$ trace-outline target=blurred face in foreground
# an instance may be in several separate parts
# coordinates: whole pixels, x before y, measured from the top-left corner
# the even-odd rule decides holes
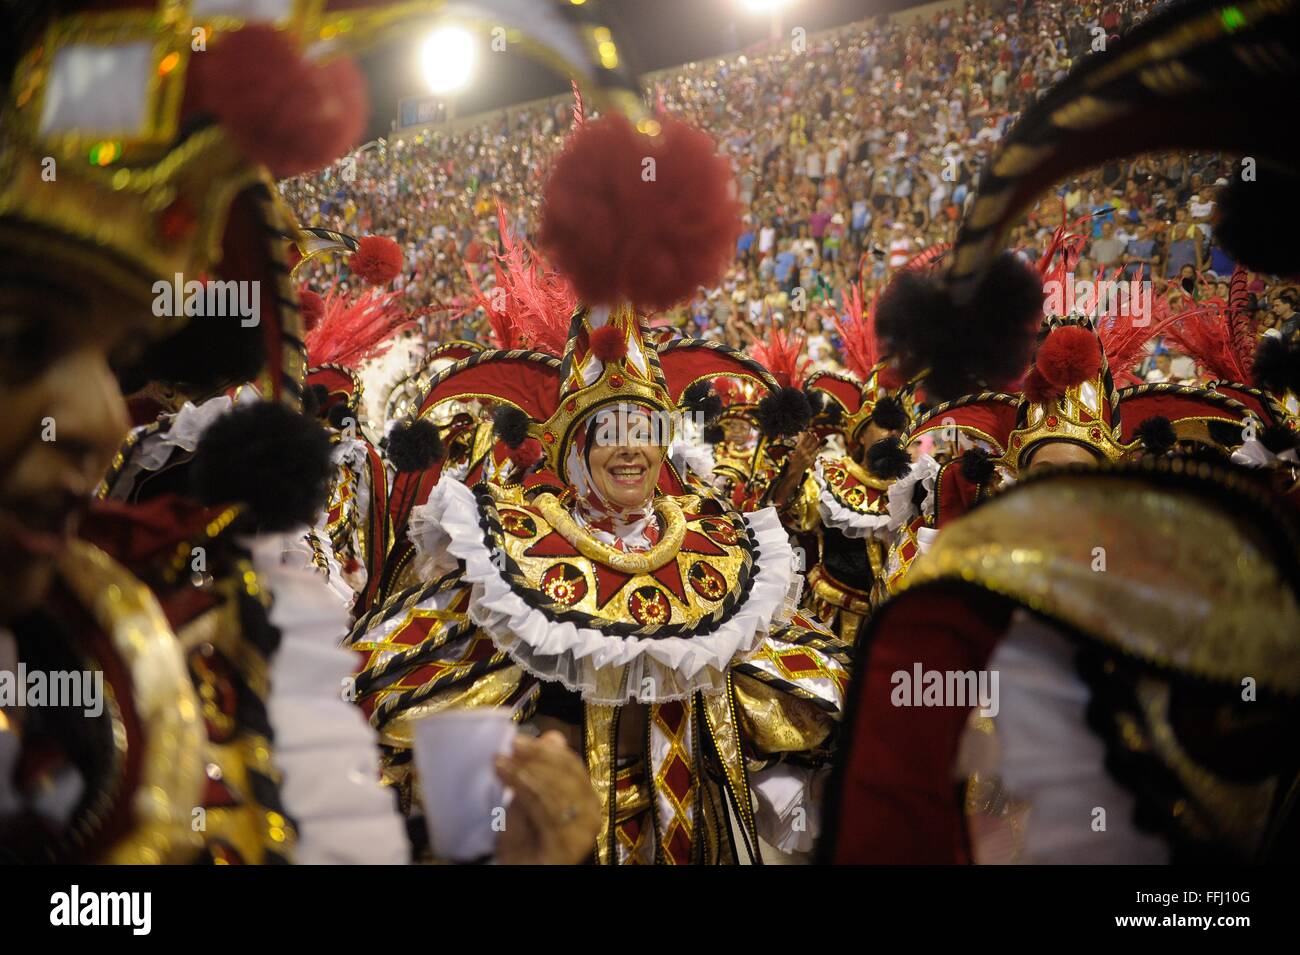
[[[638,412],[624,413],[620,411],[613,416],[616,426],[608,430],[608,440],[602,440],[601,428],[597,428],[596,439],[589,450],[588,465],[595,491],[606,503],[622,509],[636,508],[648,503],[653,495],[662,466],[664,450],[657,440],[649,415]]]
[[[0,612],[0,621],[39,605],[53,576],[55,562],[75,532],[93,491],[130,425],[123,400],[109,360],[143,344],[152,315],[147,305],[134,305],[85,276],[68,276],[44,262],[12,256],[0,266],[0,403],[5,413],[0,419]]]

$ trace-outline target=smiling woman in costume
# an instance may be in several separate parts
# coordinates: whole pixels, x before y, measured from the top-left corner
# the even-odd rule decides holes
[[[700,276],[677,274],[671,224],[697,211],[724,250],[730,244],[734,204],[724,197],[731,173],[705,136],[666,118],[659,138],[644,137],[619,117],[584,124],[571,141],[548,185],[543,238],[585,302],[573,315],[561,364],[524,352],[481,352],[435,379],[422,407],[486,394],[497,403],[496,432],[513,466],[474,487],[445,476],[409,520],[420,580],[359,621],[350,642],[366,659],[356,683],[361,702],[387,747],[386,772],[412,808],[411,722],[427,713],[472,706],[511,706],[517,721],[560,730],[583,755],[602,804],[602,828],[593,850],[600,863],[717,863],[759,858],[759,837],[787,852],[808,850],[816,829],[814,789],[832,744],[848,662],[848,649],[818,625],[794,613],[800,586],[787,536],[772,508],[741,515],[711,495],[687,493],[667,456],[680,412],[700,396],[696,383],[736,375],[775,391],[771,376],[731,352],[702,343],[650,343],[641,309],[663,307],[688,293]],[[641,236],[602,232],[602,248],[576,248],[562,236],[570,215],[585,223],[638,222]],[[647,209],[638,216],[605,205],[590,180],[622,173]],[[652,284],[619,257],[640,253],[639,262],[668,262]],[[693,262],[720,262],[717,248],[685,249]],[[639,180],[643,155],[656,158],[657,182]],[[585,171],[580,191],[569,188],[576,169]]]

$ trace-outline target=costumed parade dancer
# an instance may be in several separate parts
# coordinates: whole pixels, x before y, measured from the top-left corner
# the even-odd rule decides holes
[[[1174,440],[1153,455],[1154,431],[1128,448],[1094,333],[1067,319],[1039,344],[1033,366],[1047,381],[1026,402],[1007,449],[1022,469],[1014,486],[992,494],[944,529],[867,626],[850,704],[850,740],[833,781],[824,859],[842,862],[1130,862],[1249,861],[1289,858],[1295,848],[1293,747],[1300,692],[1300,538],[1292,504],[1276,490],[1272,475],[1180,453]],[[957,371],[950,393],[1011,381],[1028,366],[1043,308],[1037,298],[993,294],[1006,267],[994,262],[1007,227],[1038,193],[1061,177],[1113,157],[1147,150],[1200,148],[1248,152],[1268,171],[1255,183],[1231,183],[1221,199],[1216,234],[1247,267],[1291,273],[1300,263],[1257,231],[1274,189],[1293,189],[1295,158],[1268,120],[1266,89],[1295,82],[1295,61],[1263,53],[1300,40],[1300,17],[1293,2],[1242,7],[1243,22],[1226,25],[1216,4],[1190,1],[1157,15],[1075,70],[1025,114],[992,158],[942,279],[886,291],[879,306],[885,338],[908,323],[978,332],[1010,325],[1000,363],[964,363],[897,348],[902,369]],[[933,676],[999,677],[999,691],[935,703]],[[1064,451],[1079,461],[1039,467],[1045,454]],[[1225,121],[1202,123],[1206,109]]]
[[[707,383],[721,376],[748,380],[763,391],[771,419],[793,397],[756,363],[709,342],[650,337],[643,314],[669,306],[715,275],[733,245],[737,219],[728,164],[707,136],[665,116],[646,135],[617,114],[583,124],[571,137],[546,186],[541,246],[584,302],[572,315],[562,360],[526,351],[481,351],[434,378],[420,407],[432,415],[440,404],[480,396],[493,402],[498,446],[487,457],[504,465],[471,487],[453,474],[441,478],[408,521],[420,580],[359,621],[349,642],[366,660],[356,680],[361,703],[388,749],[386,772],[415,816],[411,722],[429,713],[479,706],[510,706],[516,721],[561,732],[583,756],[601,804],[601,830],[591,849],[599,863],[760,862],[760,839],[785,852],[807,852],[815,835],[819,781],[835,736],[841,687],[848,678],[848,647],[796,610],[800,582],[785,529],[769,507],[742,516],[711,494],[693,493],[667,458],[680,413],[718,404]],[[645,155],[655,159],[656,179],[641,178]]]

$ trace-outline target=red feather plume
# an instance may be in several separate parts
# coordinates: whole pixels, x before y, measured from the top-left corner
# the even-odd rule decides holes
[[[876,335],[875,310],[878,293],[874,293],[869,305],[865,304],[861,282],[848,286],[845,302],[846,321],[834,315],[833,322],[842,343],[844,365],[857,376],[861,382],[866,382],[881,358],[879,342]]]
[[[1233,309],[1226,300],[1215,298],[1190,306],[1173,316],[1165,333],[1166,339],[1180,351],[1192,357],[1216,379],[1247,384],[1253,384],[1253,356],[1249,352],[1244,356],[1239,353],[1233,326]]]
[[[1081,255],[1088,238],[1087,234],[1075,232],[1083,223],[1092,218],[1091,212],[1070,222],[1064,199],[1061,200],[1061,224],[1054,231],[1045,251],[1036,264],[1036,268],[1042,277],[1045,285],[1052,283],[1060,284],[1067,281],[1066,276],[1072,273]],[[1053,265],[1059,255],[1059,260]]]
[[[1121,309],[1119,314],[1102,316],[1097,330],[1112,378],[1118,388],[1142,383],[1133,370],[1146,356],[1145,345],[1163,332],[1176,320],[1169,315],[1167,303],[1161,297],[1152,297],[1151,315],[1139,315],[1136,309]]]
[[[768,369],[782,387],[800,387],[811,363],[805,354],[806,339],[802,332],[787,334],[772,322],[767,341],[757,341],[750,345],[749,352],[753,358]]]
[[[710,285],[731,261],[741,222],[730,161],[718,153],[714,141],[705,133],[670,117],[659,118],[659,136],[642,135],[620,114],[583,122],[571,135],[555,163],[545,188],[540,244],[571,282],[580,298],[591,305],[629,303],[643,310],[663,311],[704,285]]]
[[[496,282],[493,289],[484,291],[472,266],[466,265],[473,291],[473,300],[470,309],[462,310],[462,315],[474,308],[482,308],[488,317],[496,347],[504,349],[529,348],[557,356],[562,354],[566,344],[571,317],[578,304],[576,295],[567,280],[552,268],[531,244],[513,234],[508,225],[504,208],[498,203],[497,214],[502,250],[495,258],[493,264]]]
[[[311,367],[332,363],[355,368],[370,359],[386,352],[391,345],[393,336],[412,323],[411,317],[398,303],[400,293],[371,288],[364,291],[353,299],[348,293],[337,290],[330,292],[324,299],[324,314],[317,326],[308,333],[305,341]]]

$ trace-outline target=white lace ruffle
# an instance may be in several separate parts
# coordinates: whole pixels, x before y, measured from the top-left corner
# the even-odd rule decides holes
[[[837,530],[847,537],[855,539],[870,537],[874,532],[890,527],[891,519],[888,514],[866,514],[854,511],[836,499],[825,479],[823,471],[824,461],[820,457],[816,463],[815,477],[819,490],[818,507],[820,516],[824,524]]]
[[[288,814],[296,821],[298,833],[295,861],[308,864],[402,864],[409,860],[409,844],[391,792],[381,785],[377,739],[360,710],[346,699],[348,682],[354,671],[355,655],[339,646],[348,629],[346,610],[317,575],[302,564],[305,548],[300,532],[280,535],[261,535],[246,541],[252,551],[254,568],[273,598],[269,621],[281,632],[280,645],[272,660],[268,716],[274,732],[274,762],[284,776],[280,791]]]
[[[794,554],[775,510],[770,507],[744,516],[761,555],[753,566],[750,592],[728,620],[709,633],[659,638],[615,635],[550,619],[515,592],[494,564],[479,523],[479,508],[472,492],[458,481],[443,479],[434,488],[427,503],[412,511],[409,535],[422,559],[426,580],[454,568],[456,559],[464,563],[464,581],[471,586],[469,618],[521,667],[546,680],[557,680],[592,704],[619,705],[630,701],[655,702],[687,698],[696,691],[715,692],[724,688],[726,668],[754,652],[771,629],[786,625],[794,608],[789,595],[798,593],[801,580],[794,570]]]
[[[671,446],[669,456],[674,466],[685,479],[688,470],[704,481],[711,481],[715,461],[714,452],[711,446],[684,439],[677,439]]]
[[[196,406],[188,401],[176,412],[170,416],[170,423],[166,430],[159,430],[142,438],[123,471],[118,477],[108,495],[110,499],[126,499],[134,489],[142,472],[155,472],[165,465],[177,448],[186,453],[194,451],[206,430],[217,420],[231,410],[233,403],[229,396],[221,395],[209,399]]]
[[[920,513],[932,516],[935,511],[935,483],[939,468],[938,462],[930,455],[924,453],[912,464],[909,473],[892,484],[887,492],[887,508],[890,516],[889,529],[894,530],[910,521]],[[913,502],[913,489],[918,481],[922,482],[926,492],[919,512]]]

